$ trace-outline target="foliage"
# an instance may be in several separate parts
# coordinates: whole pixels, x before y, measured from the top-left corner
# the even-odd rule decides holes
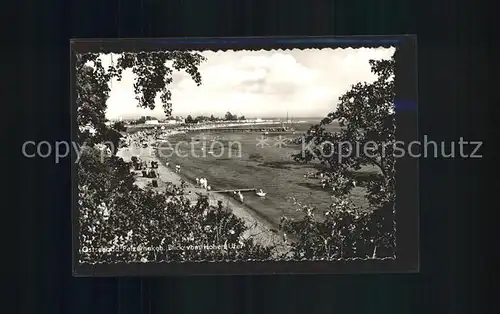
[[[205,122],[210,121],[210,117],[201,115],[199,116],[198,116],[194,119],[196,123],[203,122]]]
[[[122,121],[118,121],[113,124],[112,129],[113,129],[119,132],[126,132],[127,128],[125,125],[126,124]]]
[[[139,119],[131,121],[130,124],[134,125],[143,124],[145,123],[147,119],[145,118],[147,117],[143,116],[139,118]]]
[[[231,112],[227,112],[224,117],[224,120],[227,121],[233,121],[238,120],[238,116],[237,115],[233,115]]]
[[[200,115],[194,118],[190,115],[188,115],[184,121],[186,124],[199,123],[207,122],[226,121],[234,121],[243,120],[247,119],[243,116],[239,117],[236,115],[234,115],[229,112],[227,112],[223,118],[217,117],[216,118],[213,114],[209,116]]]
[[[105,130],[104,136],[109,140],[106,142],[106,146],[110,148],[113,155],[116,154],[120,145],[121,140],[122,136],[120,132],[113,128],[108,128],[110,129]]]
[[[193,119],[191,115],[188,115],[185,120],[186,125],[187,124],[190,124],[195,123],[195,120]]]
[[[389,60],[370,60],[372,72],[378,75],[378,79],[372,83],[358,83],[339,98],[337,109],[332,112],[319,124],[312,127],[302,139],[305,149],[293,156],[295,160],[304,163],[315,160],[323,164],[326,170],[318,174],[322,181],[332,192],[333,203],[326,213],[325,221],[319,222],[313,218],[312,208],[300,204],[299,209],[305,212],[304,218],[297,221],[282,218],[282,228],[299,238],[292,248],[293,255],[310,258],[391,257],[395,255],[394,222],[395,182],[395,161],[392,151],[395,142],[394,105],[394,82],[393,78],[395,62],[394,56]],[[367,165],[378,168],[378,172],[367,184],[367,198],[370,205],[369,209],[356,208],[349,200],[349,194],[356,184],[353,172]],[[334,133],[328,132],[325,127],[336,120],[340,123],[341,131]]]
[[[106,104],[110,89],[108,83],[112,76],[105,71],[100,60],[97,55],[88,54],[86,55],[77,56],[76,67],[76,95],[77,117],[77,124],[79,127],[77,137],[79,144],[88,143],[93,144],[107,140],[105,136],[107,130],[105,114]],[[93,62],[94,67],[88,65],[87,62]]]

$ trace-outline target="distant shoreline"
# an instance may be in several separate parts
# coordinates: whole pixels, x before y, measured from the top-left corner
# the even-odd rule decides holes
[[[132,133],[133,131],[137,131],[145,129],[152,129],[162,127],[167,130],[177,131],[188,130],[195,130],[199,128],[203,128],[204,129],[209,128],[214,129],[228,127],[248,126],[277,125],[282,123],[279,121],[271,121],[263,120],[265,121],[254,122],[256,121],[249,122],[245,121],[239,122],[211,122],[191,124],[187,124],[183,123],[175,124],[163,123],[149,124],[127,125],[127,133]]]
[[[304,121],[308,122],[315,121],[319,121],[325,118],[326,114],[324,116],[316,117],[289,117],[289,120],[296,122],[299,121]],[[282,121],[286,119],[286,117],[261,117],[259,118],[255,117],[250,117],[245,120],[240,120],[243,121],[254,121],[260,119],[264,121]],[[108,121],[119,122],[119,121],[126,122],[130,122],[137,121],[140,117],[129,118],[117,117],[115,118],[108,118],[107,117]],[[158,117],[152,116],[150,117],[159,121],[166,121],[164,116]],[[231,121],[221,120],[219,121],[216,122],[229,122]],[[208,121],[206,122],[210,122],[212,121]]]

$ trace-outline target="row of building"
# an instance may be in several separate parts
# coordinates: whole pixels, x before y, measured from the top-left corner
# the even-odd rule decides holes
[[[175,119],[176,118],[172,118],[170,119],[161,120],[153,119],[145,120],[144,125],[179,125],[184,123],[184,120],[179,118]],[[258,118],[256,119],[248,119],[235,121],[233,122],[239,123],[237,122],[246,123],[260,123],[268,121]],[[109,120],[106,124],[110,126],[115,122]],[[227,123],[227,121],[219,121],[219,123]],[[121,119],[118,121],[122,121]]]
[[[145,123],[147,125],[172,125],[181,124],[185,122],[183,120],[169,119],[161,121],[152,119],[154,120],[146,120]],[[255,119],[238,120],[241,122],[255,122],[259,123],[260,122],[264,122],[264,120],[259,118]],[[221,123],[227,123],[227,121],[221,121]]]

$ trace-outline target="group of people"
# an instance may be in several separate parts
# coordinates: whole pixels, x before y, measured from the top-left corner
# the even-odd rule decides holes
[[[180,195],[183,194],[183,190],[180,186],[174,185],[174,184],[170,182],[166,182],[166,188],[165,190],[167,195],[172,195],[172,196],[176,195]]]
[[[138,157],[134,156],[131,159],[134,170],[138,170],[142,172],[145,177],[156,177],[156,174],[154,170],[158,168],[158,163],[155,161],[151,161],[150,165],[145,161],[140,160]]]
[[[317,173],[309,171],[305,174],[304,173],[304,178],[313,178],[315,179],[320,178],[324,178],[324,173],[320,172],[315,172]]]
[[[134,169],[134,170],[138,170],[140,171],[148,168],[148,166],[146,162],[137,160],[137,161],[132,160],[133,165]]]
[[[143,176],[143,177],[150,178],[156,178],[157,176],[157,175],[156,171],[150,168],[145,169],[147,170],[142,170]]]
[[[204,189],[208,191],[212,190],[211,189],[210,185],[208,185],[208,181],[207,179],[202,177],[203,178],[196,178],[196,183],[197,187],[199,187]]]

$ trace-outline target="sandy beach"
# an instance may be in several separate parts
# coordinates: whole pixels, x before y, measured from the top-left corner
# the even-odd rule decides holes
[[[258,243],[264,246],[273,245],[284,248],[278,250],[277,255],[281,254],[287,251],[288,245],[284,242],[282,233],[277,230],[277,228],[257,215],[233,198],[225,194],[205,190],[184,179],[187,186],[185,196],[194,201],[198,198],[197,194],[207,195],[211,205],[217,206],[218,202],[221,201],[223,205],[229,207],[236,216],[243,220],[249,229],[244,236],[253,238]],[[133,143],[128,147],[123,147],[118,150],[117,155],[126,161],[130,161],[131,157],[135,156],[150,164],[153,161],[158,161],[157,175],[158,187],[153,189],[164,191],[167,187],[167,183],[170,182],[176,185],[180,185],[183,179],[182,174],[182,167],[179,174],[169,167],[175,167],[175,165],[166,166],[156,155],[155,148],[150,145],[145,148],[140,147],[138,143]],[[153,180],[150,178],[142,177],[140,171],[136,171],[136,183],[139,187],[143,188]]]

